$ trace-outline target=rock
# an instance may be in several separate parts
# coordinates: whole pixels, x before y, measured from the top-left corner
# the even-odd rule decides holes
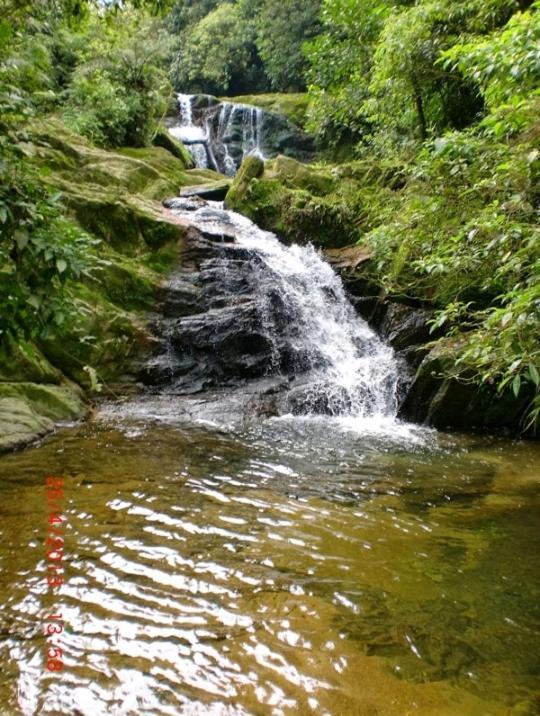
[[[226,179],[222,179],[211,184],[190,186],[182,188],[180,192],[180,197],[192,197],[197,196],[207,200],[213,200],[220,201],[224,200],[232,182]]]
[[[181,160],[186,169],[191,169],[195,167],[194,162],[189,152],[181,142],[172,137],[165,127],[159,127],[154,136],[152,142],[154,146],[160,147],[166,150],[175,157]]]
[[[417,308],[390,301],[386,301],[384,315],[379,326],[379,331],[382,336],[395,350],[399,351],[428,342],[436,337],[430,333],[430,323],[435,311]]]
[[[400,415],[406,419],[434,426],[439,429],[492,430],[507,429],[515,433],[533,397],[524,393],[517,400],[510,389],[499,395],[494,386],[480,386],[470,380],[471,376],[463,375],[461,380],[442,376],[451,374],[461,347],[459,342],[446,339],[439,342],[422,361],[410,386],[400,409]]]
[[[263,111],[284,116],[292,123],[297,126],[304,129],[307,121],[307,113],[310,103],[310,97],[308,93],[265,93],[267,94],[247,95],[232,97],[222,97],[219,101],[260,107]]]
[[[369,250],[364,247],[356,245],[335,249],[333,248],[324,250],[325,257],[335,270],[341,272],[345,270],[349,271],[353,271],[358,268],[361,264],[371,259],[373,255]]]
[[[83,417],[87,410],[80,393],[73,385],[53,385],[28,383],[0,382],[0,453],[22,447],[47,434],[61,421],[72,421]]]
[[[222,101],[208,95],[192,95],[190,99],[191,107],[192,125],[184,131],[185,126],[177,122],[175,126],[168,118],[167,123],[171,132],[191,145],[191,151],[199,158],[198,162],[229,176],[234,175],[235,171],[247,154],[254,153],[270,158],[283,154],[306,161],[313,159],[314,153],[314,139],[298,126],[294,124],[285,116],[251,104]]]
[[[306,166],[288,157],[279,157],[273,161],[265,163],[263,172],[251,177],[243,173],[242,177],[236,176],[225,200],[226,207],[245,215],[266,230],[272,231],[286,241],[310,242],[317,246],[334,248],[349,245],[357,230],[357,216],[354,208],[342,195],[339,183],[327,167]]]
[[[268,177],[275,178],[283,185],[295,189],[301,189],[306,191],[315,196],[325,196],[332,192],[337,186],[336,179],[328,169],[304,164],[288,156],[278,155],[274,160],[268,163],[267,172]]]
[[[231,209],[238,210],[244,205],[245,199],[249,191],[251,181],[261,176],[264,172],[264,162],[259,157],[253,156],[249,156],[244,159],[236,176],[225,197],[225,207]]]
[[[0,386],[2,382],[19,381],[38,383],[44,383],[59,384],[63,378],[62,373],[49,362],[39,347],[34,343],[21,340],[17,342],[13,339],[5,338],[0,346]]]

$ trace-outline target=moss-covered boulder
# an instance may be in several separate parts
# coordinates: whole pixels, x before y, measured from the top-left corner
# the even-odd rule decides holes
[[[47,384],[0,382],[0,453],[22,447],[45,435],[53,429],[56,423],[63,421],[72,421],[83,417],[88,410],[82,398],[82,393],[73,384],[53,385]]]
[[[250,198],[249,194],[252,181],[262,176],[264,172],[264,162],[258,156],[250,155],[245,158],[236,176],[225,197],[225,204],[226,208],[236,210],[249,216],[250,212],[249,203]]]
[[[186,168],[190,169],[195,167],[193,158],[185,146],[179,141],[172,136],[166,127],[159,127],[152,140],[152,145],[165,149],[175,157],[181,160]]]
[[[53,118],[45,122],[35,122],[29,127],[23,148],[27,155],[42,169],[44,177],[49,183],[62,189],[70,185],[101,187],[110,192],[136,194],[148,199],[159,201],[172,194],[178,193],[181,187],[201,183],[220,178],[218,174],[206,170],[202,176],[199,170],[192,171],[192,162],[186,149],[178,143],[178,156],[169,150],[160,146],[140,148],[126,148],[110,151],[93,146],[90,142],[66,128],[59,120]]]
[[[46,383],[59,384],[63,377],[61,371],[54,367],[35,343],[22,340],[16,341],[12,338],[6,337],[0,345],[0,382],[13,381],[27,381],[39,383]]]
[[[356,222],[358,213],[355,199],[349,188],[353,184],[339,181],[330,167],[306,165],[287,157],[280,156],[262,166],[252,157],[246,158],[225,199],[226,206],[247,216],[267,230],[273,231],[286,241],[309,242],[322,247],[338,247],[348,245],[357,238]]]

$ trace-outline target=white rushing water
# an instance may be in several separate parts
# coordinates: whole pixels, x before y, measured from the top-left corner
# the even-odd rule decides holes
[[[206,146],[209,138],[209,132],[208,127],[202,127],[194,124],[193,120],[192,101],[194,96],[180,93],[177,97],[179,109],[179,124],[169,128],[170,134],[177,139],[187,145],[189,150],[193,157],[196,167],[201,168],[208,168],[208,158]]]
[[[399,369],[395,354],[357,314],[347,298],[341,280],[312,246],[284,245],[273,234],[260,229],[248,219],[232,211],[226,211],[219,202],[209,202],[195,211],[174,209],[193,225],[209,233],[222,234],[225,228],[236,236],[236,244],[251,251],[257,260],[250,262],[250,270],[256,273],[251,279],[268,337],[276,343],[275,365],[279,365],[281,351],[285,342],[287,351],[298,360],[293,372],[300,377],[300,397],[306,409],[298,411],[309,414],[325,413],[346,419],[368,419],[372,422],[394,420],[396,415]]]
[[[234,176],[238,168],[238,162],[250,153],[264,158],[262,142],[264,114],[260,108],[227,102],[198,111],[195,119],[193,108],[194,95],[178,94],[179,123],[168,130],[172,136],[186,144],[194,159],[197,168],[216,168],[229,176]],[[229,147],[232,143],[240,145],[236,152],[241,152],[236,159],[230,154]],[[216,108],[220,111],[216,117]]]

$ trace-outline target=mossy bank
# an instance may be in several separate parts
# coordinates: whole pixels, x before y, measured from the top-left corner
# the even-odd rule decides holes
[[[106,392],[116,380],[133,381],[134,365],[151,348],[152,338],[147,330],[148,312],[154,305],[156,292],[166,274],[179,263],[186,229],[172,220],[160,203],[164,198],[178,194],[181,187],[210,184],[219,177],[212,172],[193,170],[190,156],[181,145],[157,133],[158,146],[107,151],[96,147],[64,126],[58,119],[52,117],[26,127],[21,143],[21,149],[37,170],[41,178],[57,196],[66,217],[94,239],[93,258],[96,268],[91,274],[68,282],[64,289],[74,319],[52,332],[29,340],[4,337],[0,354],[0,451],[20,447],[46,434],[59,422],[79,419],[88,411],[92,394],[97,391]]]

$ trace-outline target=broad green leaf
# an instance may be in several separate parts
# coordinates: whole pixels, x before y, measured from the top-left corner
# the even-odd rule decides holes
[[[36,309],[39,309],[41,305],[41,301],[39,297],[34,295],[32,295],[27,299],[27,303],[29,304]]]
[[[537,368],[534,364],[530,363],[528,367],[529,374],[533,382],[537,387],[540,383],[540,374]]]
[[[24,229],[16,229],[13,235],[19,250],[22,251],[28,243],[29,239],[29,233]]]

